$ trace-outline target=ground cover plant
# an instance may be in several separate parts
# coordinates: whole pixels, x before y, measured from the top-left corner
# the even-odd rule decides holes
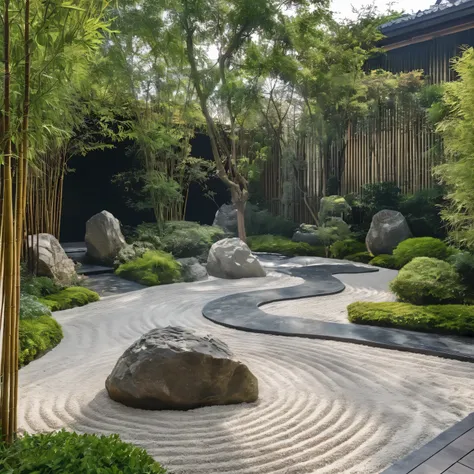
[[[247,243],[252,251],[256,252],[277,253],[288,257],[301,256],[311,256],[326,257],[326,249],[322,246],[313,246],[309,244],[301,242],[293,242],[291,239],[279,236],[269,235],[261,235],[259,236],[252,236],[247,239]]]
[[[400,243],[394,251],[393,254],[399,267],[401,268],[412,260],[417,257],[428,257],[435,258],[439,260],[446,260],[453,254],[453,250],[444,242],[442,240],[431,237],[421,237],[417,238],[410,238]]]
[[[43,298],[39,298],[39,301],[46,306],[50,308],[51,311],[57,311],[69,309],[86,305],[93,302],[99,301],[100,297],[96,292],[84,287],[69,287],[62,290],[57,293],[51,294]]]

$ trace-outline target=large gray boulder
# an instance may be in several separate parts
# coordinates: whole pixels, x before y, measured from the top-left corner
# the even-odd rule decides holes
[[[232,353],[226,344],[208,335],[201,335],[193,331],[178,327],[157,328],[144,335],[125,351],[106,381],[106,387],[110,398],[125,405],[136,408],[155,410],[169,409],[186,410],[204,406],[232,404],[257,401],[258,397],[258,382],[256,378],[245,365],[232,359]]]
[[[119,221],[109,212],[104,210],[90,218],[86,224],[86,232],[85,239],[87,250],[87,256],[95,261],[107,264],[112,264],[119,253],[127,244],[121,231]]]
[[[368,251],[374,255],[387,254],[392,254],[393,250],[397,247],[399,243],[411,237],[412,234],[405,218],[400,212],[389,210],[382,210],[373,217],[370,229],[366,237],[366,244]]]
[[[230,279],[234,279],[258,277],[265,277],[266,273],[256,256],[252,254],[250,248],[241,240],[237,238],[229,238],[218,241],[211,247],[208,258],[207,265],[207,270],[210,275],[221,278]]]
[[[215,226],[221,227],[227,234],[234,236],[238,235],[237,214],[237,210],[233,204],[225,204],[220,207],[215,216],[213,224]]]
[[[190,258],[182,258],[177,260],[180,264],[182,268],[182,276],[184,281],[189,282],[202,281],[208,279],[208,273],[205,267],[199,262],[197,258],[192,257]]]
[[[33,262],[38,262],[37,274],[40,276],[47,276],[66,286],[70,285],[76,278],[76,272],[74,262],[69,258],[57,239],[53,235],[42,233],[41,234],[28,236],[28,243],[30,255],[32,256]]]

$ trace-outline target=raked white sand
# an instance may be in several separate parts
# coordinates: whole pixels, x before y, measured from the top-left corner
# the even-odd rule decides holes
[[[93,433],[118,433],[125,440],[140,445],[175,474],[232,474],[377,473],[423,444],[474,410],[474,364],[337,342],[270,336],[241,332],[215,325],[200,316],[203,305],[216,297],[240,291],[298,284],[298,280],[287,276],[271,276],[264,279],[240,281],[214,281],[158,287],[107,299],[88,306],[55,314],[64,328],[65,338],[57,348],[20,371],[20,427],[31,432],[48,431],[64,428]],[[128,408],[108,399],[103,383],[122,352],[142,334],[153,328],[172,324],[207,331],[226,342],[238,358],[247,364],[260,380],[260,399],[256,404],[202,409],[185,412],[151,412]],[[325,300],[326,313],[339,306],[341,294]],[[370,276],[358,275],[356,280],[350,280],[352,294]]]

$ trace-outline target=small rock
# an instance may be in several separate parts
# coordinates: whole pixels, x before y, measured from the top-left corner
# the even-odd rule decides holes
[[[220,207],[215,216],[213,224],[215,226],[221,227],[228,235],[236,236],[238,232],[237,217],[237,210],[233,204],[225,204]]]
[[[258,399],[258,380],[245,365],[232,359],[232,353],[226,344],[208,335],[199,335],[193,331],[178,327],[157,328],[144,335],[123,353],[106,382],[106,387],[110,398],[125,405],[136,408],[155,410],[166,410],[170,409],[185,410],[206,406],[253,402]]]
[[[205,267],[199,262],[197,258],[192,257],[190,258],[182,258],[176,260],[182,265],[182,275],[185,282],[189,282],[202,281],[208,279],[208,273]]]
[[[410,229],[404,216],[399,212],[391,210],[382,210],[373,217],[370,229],[366,237],[366,245],[369,252],[376,256],[383,254],[392,254],[393,250],[397,247],[399,243],[411,237],[412,235]]]
[[[210,275],[220,278],[230,279],[234,279],[258,277],[265,277],[266,273],[256,256],[252,254],[250,248],[241,240],[237,238],[229,238],[218,241],[211,247],[208,258],[207,266],[207,270]]]
[[[32,235],[28,236],[28,244],[33,260],[38,262],[37,274],[40,276],[46,276],[52,278],[61,284],[67,286],[71,284],[77,277],[75,266],[73,261],[69,258],[57,239],[52,235],[43,233],[38,235]]]
[[[110,213],[104,210],[90,218],[86,224],[86,232],[85,239],[87,250],[87,255],[92,259],[98,262],[106,264],[113,264],[120,251],[127,245],[124,237],[121,231],[119,221]]]

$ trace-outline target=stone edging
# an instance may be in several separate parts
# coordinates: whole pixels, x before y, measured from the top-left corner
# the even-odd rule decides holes
[[[272,302],[335,294],[342,292],[345,288],[344,284],[332,275],[346,273],[365,273],[378,271],[378,269],[348,264],[323,264],[297,268],[275,267],[274,270],[305,279],[304,283],[298,286],[233,294],[209,302],[203,309],[203,316],[216,324],[243,331],[275,335],[339,341],[441,357],[474,363],[474,350],[463,350],[474,344],[471,338],[438,335],[404,330],[362,325],[334,323],[296,317],[269,315],[258,307]]]

